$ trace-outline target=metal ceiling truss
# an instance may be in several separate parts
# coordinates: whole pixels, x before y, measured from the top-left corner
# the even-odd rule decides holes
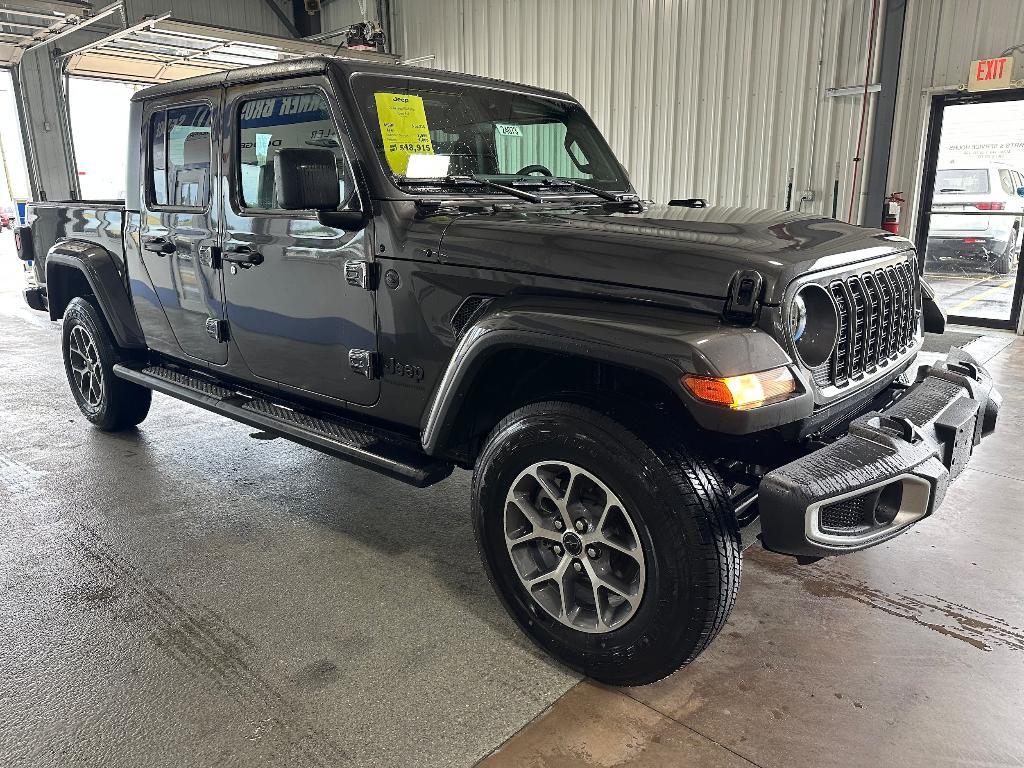
[[[166,13],[146,20],[60,55],[68,74],[101,78],[153,83],[296,58],[335,54],[337,47],[304,40],[296,40],[193,24],[174,20]],[[344,55],[379,61],[395,61],[393,56],[371,52],[346,51]]]
[[[67,2],[43,2],[29,3],[10,0],[0,3],[0,63],[12,66],[18,64],[25,53],[81,30],[119,13],[121,24],[125,19],[123,3],[119,0],[94,12],[89,5]]]

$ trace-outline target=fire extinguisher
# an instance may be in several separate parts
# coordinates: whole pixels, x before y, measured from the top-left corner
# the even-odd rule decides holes
[[[901,210],[902,206],[905,202],[901,192],[896,192],[889,195],[885,200],[883,213],[882,228],[894,234],[899,234],[899,229]]]

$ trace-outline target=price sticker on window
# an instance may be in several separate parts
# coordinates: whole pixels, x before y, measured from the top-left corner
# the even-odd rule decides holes
[[[422,97],[410,94],[378,92],[374,94],[386,159],[391,169],[395,174],[406,175],[410,155],[434,155]]]
[[[522,133],[519,125],[500,124],[495,123],[495,128],[497,136],[522,138]]]

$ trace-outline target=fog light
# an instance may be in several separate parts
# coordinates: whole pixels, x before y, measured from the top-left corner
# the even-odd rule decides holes
[[[797,392],[796,381],[791,372],[786,366],[766,371],[738,376],[717,378],[687,374],[680,379],[687,390],[700,400],[726,406],[739,410],[751,409],[787,399]]]

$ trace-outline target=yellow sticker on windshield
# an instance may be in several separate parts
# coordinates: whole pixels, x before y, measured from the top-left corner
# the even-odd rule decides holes
[[[433,155],[434,151],[432,146],[422,97],[410,94],[376,92],[375,97],[379,123],[387,161],[392,171],[400,175],[406,175],[410,155]]]

